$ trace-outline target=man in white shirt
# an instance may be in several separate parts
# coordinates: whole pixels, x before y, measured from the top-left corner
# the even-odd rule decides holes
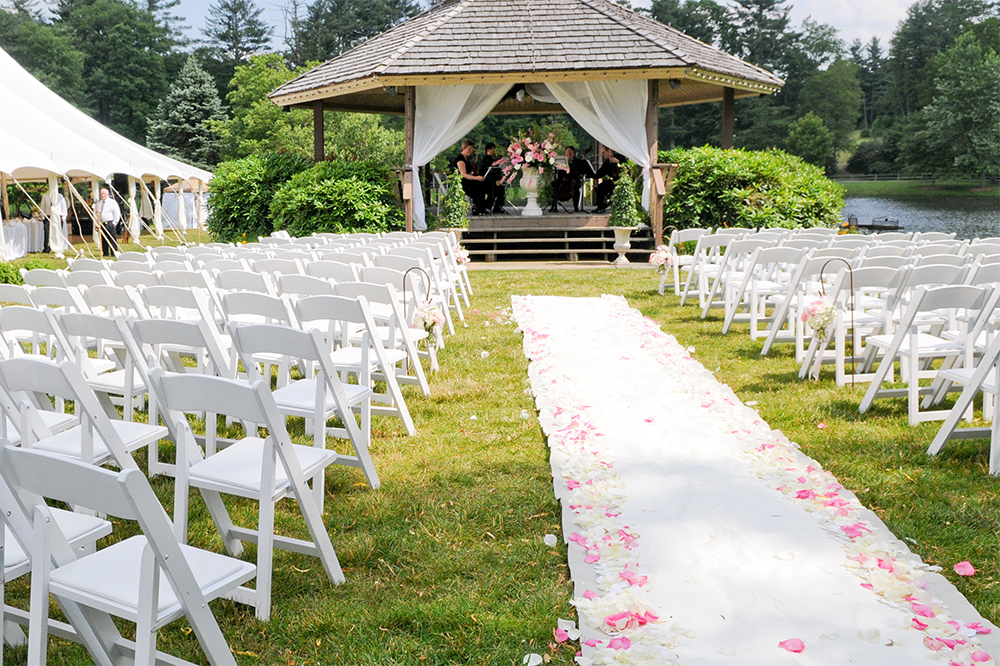
[[[55,195],[55,204],[50,211],[51,202],[50,193],[46,192],[43,196],[41,202],[44,229],[43,252],[47,253],[52,251],[50,243],[50,215],[52,220],[57,222],[62,232],[62,237],[57,244],[57,253],[62,253],[65,242],[67,231],[67,226],[68,208],[66,200],[62,193],[56,190]]]
[[[100,192],[101,201],[97,205],[97,211],[100,217],[100,233],[102,241],[102,256],[114,256],[120,249],[117,242],[117,225],[121,218],[121,211],[117,202],[109,196],[108,188],[102,188]]]

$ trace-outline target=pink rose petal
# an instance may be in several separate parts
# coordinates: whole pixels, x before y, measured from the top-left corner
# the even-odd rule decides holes
[[[974,623],[967,623],[963,626],[975,630],[977,634],[987,634],[991,632],[991,628],[982,626],[978,621]]]
[[[554,629],[554,636],[557,642],[561,643],[567,641],[569,638],[568,634],[565,629],[559,628]]]
[[[912,624],[915,629],[920,630],[924,630],[929,626],[923,622],[916,618],[912,618]]]
[[[971,655],[971,660],[978,662],[985,662],[990,660],[991,656],[985,651],[980,650],[975,652]]]
[[[794,638],[779,642],[778,646],[790,652],[796,653],[800,653],[806,648],[802,640]]]
[[[630,640],[626,637],[618,637],[620,638],[615,638],[610,641],[608,647],[616,650],[623,649],[628,649],[630,646]]]
[[[933,618],[936,616],[933,610],[929,607],[923,604],[913,602],[911,606],[915,614],[922,617]]]
[[[976,572],[973,566],[967,561],[963,561],[953,566],[954,570],[958,575],[965,576],[973,576]]]
[[[600,644],[603,644],[603,641],[591,638],[584,641],[584,645],[588,646],[589,647],[595,647]]]
[[[827,429],[829,426],[827,424],[820,422],[822,423],[817,424],[817,428],[820,429]]]
[[[599,595],[588,589],[584,593],[584,597],[589,600],[593,600],[601,597]]]

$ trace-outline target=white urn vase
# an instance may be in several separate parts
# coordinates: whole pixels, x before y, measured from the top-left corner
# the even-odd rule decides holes
[[[524,208],[521,212],[521,216],[543,216],[543,211],[539,206],[537,201],[540,182],[540,177],[537,168],[526,167],[521,170],[522,174],[519,183],[521,188],[525,191],[527,198],[527,202]]]
[[[632,232],[634,231],[635,227],[612,227],[615,237],[613,248],[619,255],[613,262],[616,266],[623,266],[630,263],[626,257],[626,253],[631,249],[630,238]]]

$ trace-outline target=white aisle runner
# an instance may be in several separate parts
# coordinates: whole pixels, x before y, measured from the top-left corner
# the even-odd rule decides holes
[[[856,664],[866,666],[930,664],[994,665],[999,635],[943,577],[933,573],[828,474],[777,431],[771,429],[672,338],[617,297],[592,298],[514,297],[513,310],[524,337],[532,390],[551,449],[556,494],[563,504],[563,521],[584,645],[581,664],[623,663],[704,665]]]

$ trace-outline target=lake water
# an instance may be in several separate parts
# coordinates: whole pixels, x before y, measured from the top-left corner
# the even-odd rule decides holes
[[[958,239],[967,239],[1000,236],[1000,198],[987,197],[977,198],[948,197],[938,198],[915,198],[899,199],[864,197],[850,197],[845,199],[843,214],[844,219],[853,214],[857,217],[859,223],[869,223],[875,218],[889,217],[897,218],[905,231],[932,231],[955,232]]]

